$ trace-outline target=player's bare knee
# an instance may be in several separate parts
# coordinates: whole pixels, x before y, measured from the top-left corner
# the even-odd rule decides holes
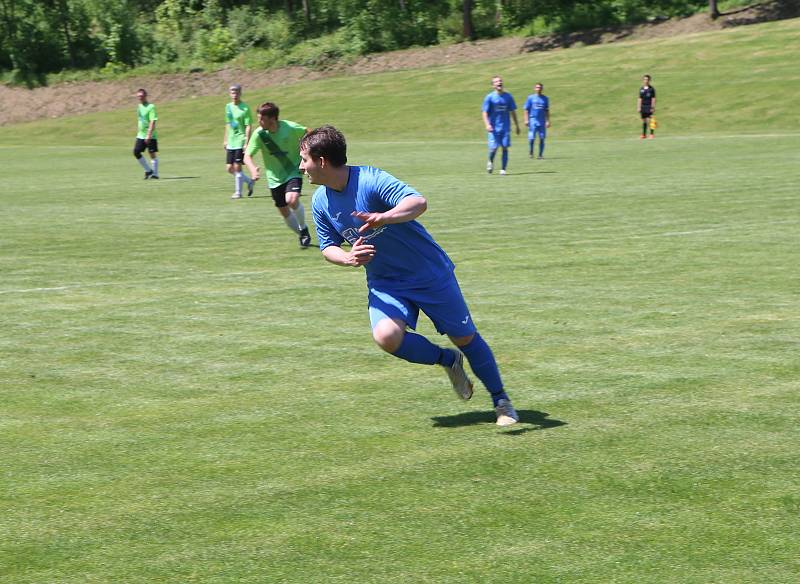
[[[385,351],[393,354],[401,345],[405,333],[404,329],[399,326],[392,319],[384,319],[377,323],[372,332],[375,343]]]
[[[471,342],[475,335],[471,334],[472,335],[456,337],[454,336],[449,336],[452,343],[458,347],[463,347]]]

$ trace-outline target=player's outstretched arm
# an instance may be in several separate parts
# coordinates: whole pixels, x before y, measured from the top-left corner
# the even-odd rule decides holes
[[[322,251],[324,258],[328,261],[337,265],[348,267],[358,267],[369,263],[373,258],[376,252],[373,245],[364,243],[364,238],[360,237],[356,241],[349,252],[338,246],[333,245],[327,247]]]
[[[370,213],[354,211],[351,215],[365,222],[359,229],[359,233],[363,233],[370,229],[374,229],[387,224],[393,224],[406,222],[414,220],[427,210],[427,200],[423,197],[414,195],[405,197],[400,203],[388,211],[381,213]]]
[[[252,180],[257,181],[260,177],[260,168],[256,166],[251,156],[245,153],[243,160],[249,171],[251,176]]]

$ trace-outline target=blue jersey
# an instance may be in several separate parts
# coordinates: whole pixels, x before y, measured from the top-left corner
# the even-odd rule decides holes
[[[321,185],[312,196],[312,211],[321,251],[330,246],[340,246],[346,241],[352,245],[362,235],[367,243],[375,246],[376,252],[372,260],[365,265],[368,284],[396,290],[423,288],[441,280],[453,273],[454,265],[443,249],[439,246],[421,224],[415,221],[384,225],[361,235],[357,230],[365,223],[350,214],[354,211],[367,212],[385,212],[394,207],[407,196],[420,196],[414,189],[382,170],[367,166],[349,166],[349,180],[343,192]]]
[[[483,103],[482,110],[488,114],[489,121],[493,128],[495,133],[504,133],[510,131],[510,112],[518,109],[511,94],[506,92],[500,93],[493,91],[486,96]]]
[[[546,121],[546,113],[549,109],[549,97],[542,95],[538,95],[534,93],[528,96],[524,106],[524,109],[528,112],[529,122],[529,126],[539,125],[544,126]]]

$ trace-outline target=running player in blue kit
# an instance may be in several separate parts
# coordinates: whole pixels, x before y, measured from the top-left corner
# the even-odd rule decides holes
[[[487,172],[492,173],[494,166],[494,160],[497,148],[502,148],[502,163],[500,174],[505,176],[508,160],[508,150],[511,144],[510,135],[510,118],[513,118],[517,136],[520,132],[516,112],[517,107],[511,94],[504,91],[502,78],[496,75],[492,80],[493,91],[488,94],[484,99],[482,107],[482,116],[487,133],[489,154],[486,168]]]
[[[491,396],[497,417],[496,425],[507,426],[518,422],[518,416],[504,388],[496,361],[490,348],[477,331],[454,274],[455,265],[416,218],[426,211],[427,202],[416,190],[376,167],[347,165],[345,137],[333,126],[322,126],[309,133],[300,140],[300,168],[311,183],[321,185],[313,195],[312,210],[320,247],[326,260],[339,266],[365,268],[368,288],[368,303],[373,339],[386,352],[413,363],[443,366],[457,395],[464,400],[472,398],[473,386],[463,367],[464,356]],[[429,317],[440,334],[447,334],[458,349],[442,348],[415,332],[420,309]],[[342,248],[346,244],[352,247],[349,251]]]

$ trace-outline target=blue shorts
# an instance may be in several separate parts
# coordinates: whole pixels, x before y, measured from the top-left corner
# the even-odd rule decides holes
[[[510,147],[511,140],[510,137],[510,132],[504,131],[502,132],[488,132],[488,148],[491,150],[495,150],[499,147],[507,148]]]
[[[369,288],[368,302],[371,325],[374,330],[378,322],[384,318],[401,319],[410,329],[416,329],[420,309],[430,318],[439,333],[457,337],[475,335],[476,329],[454,274],[452,274],[434,287],[395,291],[382,286]]]
[[[529,141],[533,141],[537,133],[542,140],[546,138],[546,125],[536,124],[529,127],[528,138]]]

